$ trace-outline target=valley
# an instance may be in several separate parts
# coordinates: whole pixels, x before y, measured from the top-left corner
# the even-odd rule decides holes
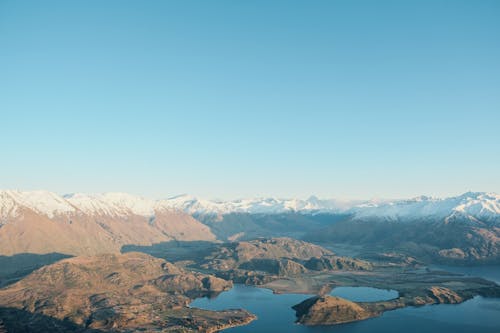
[[[204,246],[200,244],[195,245],[197,250],[181,251],[180,262],[188,268],[203,271],[234,282],[269,289],[278,294],[293,294],[318,295],[293,306],[297,309],[298,322],[309,325],[319,325],[336,324],[367,319],[379,316],[387,311],[409,307],[422,306],[432,304],[454,304],[461,303],[477,296],[488,297],[500,297],[500,287],[495,283],[482,278],[470,277],[430,268],[417,261],[406,259],[402,260],[401,256],[383,257],[378,260],[367,261],[348,257],[340,257],[328,250],[312,244],[287,238],[261,239],[234,243]],[[398,291],[398,296],[393,299],[379,302],[352,302],[328,295],[332,289],[340,287],[357,287],[360,286],[372,287],[384,290],[391,289]],[[176,248],[166,247],[162,255],[175,258]],[[156,256],[162,256],[161,246],[156,246],[154,252]],[[191,253],[190,257],[185,253]]]
[[[500,288],[496,283],[480,277],[449,272],[435,264],[497,265],[499,256],[498,225],[499,197],[491,194],[471,193],[448,199],[420,199],[376,205],[363,203],[341,208],[335,202],[316,199],[298,200],[259,199],[230,202],[209,202],[186,196],[154,201],[121,193],[94,195],[76,194],[61,196],[48,192],[26,192],[4,191],[0,193],[0,320],[7,331],[24,331],[43,332],[56,329],[63,332],[127,332],[137,330],[165,332],[211,332],[251,323],[260,319],[247,310],[244,303],[235,309],[227,308],[214,311],[194,307],[200,297],[218,298],[241,285],[270,290],[276,295],[302,295],[286,305],[290,311],[296,310],[296,322],[304,326],[337,325],[383,316],[387,312],[436,304],[460,304],[479,297],[497,299],[500,295]],[[333,289],[367,287],[398,292],[394,298],[369,302],[345,299],[331,293]]]

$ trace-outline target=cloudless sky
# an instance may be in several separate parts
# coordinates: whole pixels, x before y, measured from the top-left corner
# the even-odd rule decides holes
[[[312,195],[343,198],[409,197],[421,194],[443,196],[459,194],[468,190],[500,192],[500,1],[396,1],[292,1],[138,1],[50,1],[0,0],[0,189],[45,189],[60,193],[122,191],[158,198],[184,193],[210,198],[233,198],[251,196],[305,197]]]

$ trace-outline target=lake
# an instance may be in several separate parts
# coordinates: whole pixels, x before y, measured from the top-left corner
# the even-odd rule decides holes
[[[500,299],[487,299],[478,296],[471,300],[457,305],[430,305],[416,308],[410,307],[386,312],[380,317],[358,322],[332,326],[321,326],[311,327],[295,324],[295,311],[290,307],[311,296],[300,294],[273,294],[271,290],[243,285],[235,285],[231,290],[223,293],[213,299],[200,298],[193,301],[190,306],[212,310],[220,310],[234,308],[243,308],[257,315],[258,319],[248,325],[225,330],[224,332],[293,332],[321,333],[325,332],[338,333],[362,333],[413,332],[440,333],[445,332],[464,333],[469,332],[498,333],[500,326]],[[398,295],[395,291],[372,288],[348,287],[343,287],[331,293],[352,300],[366,300],[389,299]]]

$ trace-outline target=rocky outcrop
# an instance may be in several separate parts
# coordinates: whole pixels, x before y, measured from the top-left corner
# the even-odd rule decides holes
[[[240,262],[253,258],[266,258],[270,259],[283,258],[308,259],[314,257],[320,257],[324,255],[332,254],[330,251],[314,244],[290,238],[274,238],[266,239],[263,238],[250,241],[237,243],[235,248],[236,256]]]
[[[244,263],[239,266],[240,269],[251,271],[259,271],[264,272],[278,276],[296,276],[307,272],[307,269],[302,265],[296,262],[289,259],[253,259],[249,261]]]
[[[289,238],[274,238],[268,239],[260,238],[255,240],[221,244],[215,247],[201,260],[196,260],[192,266],[210,271],[219,276],[240,283],[259,285],[284,277],[296,277],[316,271],[368,271],[372,269],[372,265],[368,262],[347,257],[336,256],[330,251],[320,246],[302,241]]]
[[[219,278],[198,273],[192,273],[188,274],[174,274],[164,275],[150,282],[159,288],[159,289],[168,293],[188,296],[190,298],[194,298],[217,294],[223,291],[231,289],[233,283]]]
[[[264,272],[260,272],[248,270],[238,269],[234,269],[232,270],[217,272],[216,275],[224,279],[232,281],[236,283],[248,285],[262,285],[272,281],[278,277],[276,275],[272,275],[268,273]]]
[[[277,238],[265,239],[261,238],[255,240],[231,243],[225,243],[218,246],[200,262],[198,264],[201,268],[218,272],[238,269],[249,270],[259,270],[268,272],[274,274],[284,274],[288,271],[297,273],[304,268],[297,261],[306,260],[313,258],[318,258],[325,255],[333,255],[330,251],[319,246],[309,243],[289,238]]]
[[[323,256],[319,258],[315,257],[311,258],[304,263],[305,268],[316,271],[346,270],[351,270],[355,271],[359,270],[364,271],[369,271],[373,269],[372,264],[367,261],[363,260],[356,259],[348,257],[330,256]]]
[[[430,304],[455,304],[460,303],[479,294],[487,295],[486,291],[482,289],[474,290],[475,289],[453,290],[448,288],[437,286],[433,286],[415,290],[411,293],[401,294],[401,296],[393,300],[373,302],[355,302],[332,296],[318,296],[310,298],[294,306],[293,309],[296,310],[297,322],[306,325],[332,325],[362,320],[381,315],[384,312],[408,306],[420,306]],[[495,296],[499,293],[499,286],[489,288],[490,295]]]
[[[465,300],[470,298],[470,296],[460,295],[456,292],[448,288],[433,286],[423,290],[420,294],[407,301],[408,304],[414,305],[437,304],[455,304],[463,302]]]
[[[306,300],[294,306],[293,309],[296,310],[297,322],[309,325],[330,325],[344,323],[366,319],[374,316],[375,315],[355,302],[349,301],[338,297],[328,296],[323,296],[321,297],[314,297]]]
[[[108,254],[90,257],[77,257],[63,260],[35,271],[22,280],[0,291],[0,309],[16,309],[41,316],[69,322],[87,329],[112,330],[119,332],[142,330],[169,331],[181,328],[186,331],[209,331],[215,327],[247,322],[255,317],[244,310],[217,312],[188,308],[192,298],[219,293],[230,288],[233,283],[205,274],[189,272],[161,259],[155,258],[145,254],[131,252],[123,255]],[[4,315],[9,316],[10,311],[3,311]]]

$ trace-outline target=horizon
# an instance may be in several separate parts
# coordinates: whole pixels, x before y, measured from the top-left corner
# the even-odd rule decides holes
[[[498,195],[500,193],[489,191],[467,191],[448,196],[436,196],[423,194],[411,197],[395,197],[391,198],[387,197],[358,198],[338,197],[324,197],[313,194],[311,194],[301,197],[262,196],[238,197],[223,199],[222,198],[206,197],[199,196],[188,193],[156,197],[146,196],[139,194],[128,192],[111,191],[99,192],[74,192],[60,193],[43,189],[12,189],[0,188],[0,192],[9,192],[9,191],[25,193],[36,192],[45,192],[54,194],[64,199],[69,196],[81,194],[82,195],[94,196],[112,194],[124,194],[143,199],[154,201],[170,200],[182,197],[191,197],[197,200],[204,200],[217,203],[228,202],[236,202],[242,200],[274,199],[277,200],[298,200],[307,201],[313,198],[323,201],[336,201],[340,204],[348,204],[361,203],[373,201],[387,202],[388,201],[402,201],[423,198],[442,200],[446,199],[459,197],[468,194],[475,194]]]
[[[72,0],[0,0],[0,332],[214,332],[311,333],[464,332],[500,333],[500,0],[314,0],[210,0]]]
[[[206,198],[285,197],[306,197],[311,194],[329,198],[407,198],[421,196],[448,197],[473,189],[500,194],[500,94],[500,1],[410,1],[402,3],[387,1],[330,2],[260,1],[249,3],[226,1],[205,2],[61,1],[16,1],[0,0],[0,90],[2,170],[0,188],[44,188],[56,193],[119,191],[149,197],[187,193]]]

